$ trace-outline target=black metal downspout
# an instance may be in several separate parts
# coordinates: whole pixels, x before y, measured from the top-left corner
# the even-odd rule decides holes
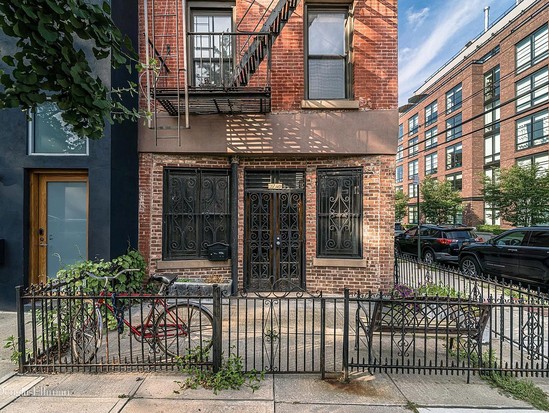
[[[231,270],[232,280],[231,295],[236,295],[238,288],[238,216],[239,212],[238,203],[238,173],[239,161],[238,157],[235,156],[231,158]]]

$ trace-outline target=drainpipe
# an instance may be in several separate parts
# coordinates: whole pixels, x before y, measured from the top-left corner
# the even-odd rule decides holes
[[[486,32],[489,28],[489,15],[490,7],[488,6],[487,5],[484,9],[484,32]]]
[[[238,288],[238,218],[239,213],[238,202],[238,173],[239,159],[236,155],[231,158],[231,194],[230,198],[231,202],[231,270],[232,280],[231,295],[236,295]]]

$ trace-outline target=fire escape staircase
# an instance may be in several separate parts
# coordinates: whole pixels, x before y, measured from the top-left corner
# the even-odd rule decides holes
[[[239,32],[228,34],[238,36],[247,36],[241,53],[237,53],[238,64],[234,65],[231,75],[224,85],[212,86],[188,86],[187,93],[179,87],[162,87],[160,82],[156,81],[152,96],[170,116],[180,116],[185,113],[186,99],[188,99],[188,109],[190,114],[205,114],[224,113],[228,114],[249,113],[269,113],[271,108],[270,71],[272,45],[297,7],[299,0],[279,0],[267,17],[267,9],[264,21],[260,30],[255,32]],[[267,68],[262,73],[266,84],[261,86],[250,84],[253,76],[260,68],[261,64],[266,58],[268,62]],[[193,44],[190,36],[187,44]],[[170,70],[167,66],[163,66],[164,71]]]

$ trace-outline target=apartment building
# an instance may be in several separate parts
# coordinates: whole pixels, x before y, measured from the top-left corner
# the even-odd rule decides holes
[[[138,191],[137,124],[129,121],[121,124],[106,125],[103,138],[99,140],[84,140],[75,135],[62,120],[60,110],[52,103],[45,103],[29,114],[17,109],[0,110],[0,249],[0,309],[14,310],[16,302],[15,287],[48,282],[64,266],[84,260],[108,260],[126,253],[129,246],[137,248]],[[112,0],[111,5],[112,19],[122,32],[128,36],[137,48],[138,31],[138,7],[121,0]],[[91,62],[91,66],[108,86],[125,88],[128,81],[137,82],[137,74],[111,68],[110,58]],[[0,47],[7,57],[16,51],[14,38],[0,34]],[[137,98],[128,97],[125,103],[129,106],[137,106]],[[0,69],[10,70],[0,62]]]
[[[396,176],[397,190],[402,189],[410,198],[406,222],[417,223],[418,213],[416,205],[417,189],[413,179],[418,175],[420,183],[428,174],[440,180],[449,180],[462,194],[464,212],[448,220],[469,225],[486,224],[501,224],[496,212],[482,197],[482,182],[484,174],[493,178],[496,168],[507,168],[515,164],[524,165],[534,163],[545,169],[549,168],[549,119],[548,90],[549,43],[548,32],[549,2],[538,0],[522,0],[492,24],[487,26],[482,34],[473,39],[446,64],[430,77],[409,99],[409,103],[399,108],[399,125]]]
[[[152,113],[151,121],[139,126],[139,249],[147,258],[150,273],[175,273],[186,279],[227,279],[233,281],[233,290],[309,290],[340,291],[345,287],[361,289],[386,288],[392,281],[394,172],[398,118],[397,103],[397,0],[311,1],[288,0],[218,1],[140,0],[141,60],[150,64],[140,79],[142,108]]]

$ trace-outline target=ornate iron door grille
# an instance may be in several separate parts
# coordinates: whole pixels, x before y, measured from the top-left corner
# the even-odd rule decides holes
[[[247,172],[246,177],[245,206],[245,285],[248,290],[263,291],[289,291],[303,286],[303,278],[302,273],[304,256],[303,252],[304,192],[303,188],[304,176],[303,172],[274,171],[263,172]]]

